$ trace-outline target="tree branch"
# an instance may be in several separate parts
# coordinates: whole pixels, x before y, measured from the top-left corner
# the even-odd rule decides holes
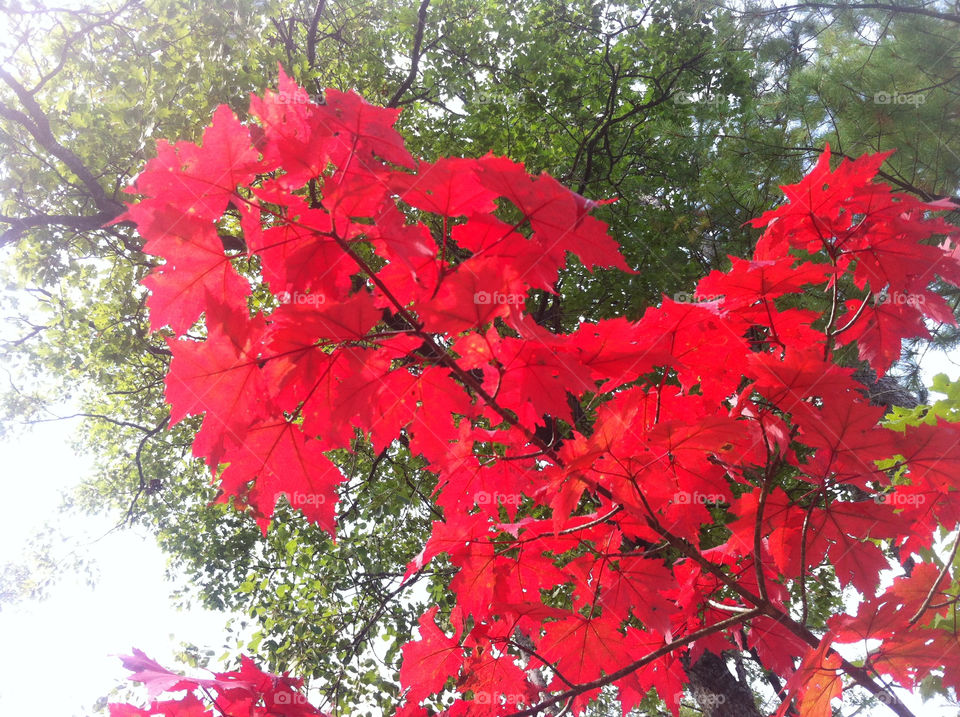
[[[26,88],[4,69],[0,66],[0,78],[15,92],[27,114],[0,103],[0,115],[18,123],[26,129],[31,135],[45,150],[68,166],[84,185],[94,203],[101,212],[113,210],[122,211],[123,205],[109,197],[92,173],[75,153],[58,142],[51,131],[48,118],[32,95]]]
[[[508,714],[506,717],[526,717],[538,714],[542,710],[567,699],[612,683],[626,676],[652,662],[703,637],[716,633],[760,615],[763,611],[757,607],[703,628],[671,642],[614,672],[560,693],[524,710]]]
[[[47,214],[43,213],[24,217],[10,217],[0,214],[0,223],[7,223],[10,227],[0,234],[0,247],[18,240],[23,232],[33,228],[45,226],[59,226],[78,231],[88,231],[98,229],[121,214],[124,209],[120,204],[117,208],[90,215]]]
[[[316,7],[307,32],[307,56],[309,65],[311,69],[315,68],[316,60],[317,32],[321,16],[326,6],[326,0],[319,0]]]
[[[418,21],[415,33],[411,57],[411,67],[407,76],[389,101],[385,106],[392,108],[397,106],[404,93],[411,87],[416,77],[417,72],[421,55],[421,48],[426,22],[427,10],[431,0],[422,0],[418,12]]]

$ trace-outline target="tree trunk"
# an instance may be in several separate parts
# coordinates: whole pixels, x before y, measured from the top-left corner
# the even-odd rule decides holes
[[[693,696],[702,710],[704,717],[763,717],[754,701],[754,695],[748,686],[737,680],[727,667],[725,661],[715,653],[706,651],[694,665],[687,665],[686,670],[690,680],[690,688]]]

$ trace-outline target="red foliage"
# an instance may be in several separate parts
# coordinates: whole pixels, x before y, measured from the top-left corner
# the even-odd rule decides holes
[[[151,699],[164,692],[188,691],[185,698],[152,702],[148,708],[142,709],[125,704],[110,704],[110,717],[149,717],[160,714],[181,717],[213,717],[217,715],[230,715],[256,717],[306,717],[323,714],[311,705],[301,691],[303,680],[262,672],[247,656],[242,658],[240,672],[216,673],[211,679],[188,678],[168,670],[149,658],[141,651],[134,649],[132,656],[121,657],[124,667],[132,672],[131,680],[144,683]],[[200,691],[217,711],[209,711],[191,690]]]
[[[885,155],[866,156],[831,170],[829,149],[801,183],[783,188],[789,201],[752,223],[765,229],[754,257],[701,280],[695,304],[665,300],[635,323],[620,319],[582,325],[570,335],[549,333],[523,311],[530,289],[550,291],[571,255],[587,266],[628,268],[589,200],[503,157],[415,162],[393,127],[398,112],[371,106],[354,94],[329,90],[321,106],[281,73],[279,90],[251,100],[256,125],[245,126],[220,107],[201,145],[163,145],[135,183],[142,200],[128,211],[161,263],[147,279],[152,326],[173,330],[167,392],[174,420],[205,414],[194,448],[219,477],[223,500],[248,507],[266,532],[280,495],[333,534],[340,473],[323,451],[348,447],[359,432],[380,452],[402,433],[438,477],[436,499],[444,514],[408,575],[444,552],[458,571],[450,586],[458,607],[439,623],[436,606],[421,618],[419,639],[406,644],[400,678],[406,697],[400,715],[426,714],[419,702],[445,690],[456,698],[447,715],[529,714],[565,704],[577,715],[604,684],[616,689],[626,712],[653,688],[677,715],[684,654],[754,648],[765,665],[784,676],[803,714],[828,716],[831,700],[853,681],[878,694],[900,715],[908,711],[871,678],[870,668],[911,686],[929,670],[942,666],[945,684],[960,684],[960,647],[953,632],[930,623],[949,608],[949,577],[922,563],[875,595],[895,549],[929,547],[934,525],[957,526],[958,425],[921,426],[900,437],[877,424],[884,411],[870,405],[850,371],[833,363],[834,347],[852,341],[880,375],[899,357],[901,339],[925,334],[924,319],[953,320],[929,285],[936,277],[960,285],[957,237],[937,245],[923,241],[956,230],[929,214],[946,206],[921,202],[873,181]],[[835,616],[824,635],[806,625],[806,585],[829,570],[865,595],[857,617]],[[270,692],[230,686],[235,677],[218,676],[214,689],[241,700],[262,694],[251,714],[292,714],[270,708]],[[833,643],[876,639],[866,670],[842,660]],[[244,235],[247,255],[224,253],[217,237],[218,223]],[[238,266],[255,267],[272,300],[257,302]],[[826,312],[802,309],[782,296],[819,293]],[[876,460],[902,456],[898,485]],[[559,423],[567,435],[560,446],[539,437]],[[163,690],[179,686],[162,674],[147,681]],[[187,331],[203,315],[205,331]],[[576,402],[588,420],[575,420]]]

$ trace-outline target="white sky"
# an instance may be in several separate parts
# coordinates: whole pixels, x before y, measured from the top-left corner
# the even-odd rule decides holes
[[[0,562],[17,558],[25,535],[53,519],[75,546],[95,561],[100,575],[93,590],[78,577],[71,575],[55,588],[49,600],[37,603],[22,603],[0,611],[0,715],[40,717],[86,717],[93,714],[92,704],[127,677],[118,659],[110,655],[128,654],[136,646],[161,663],[175,668],[172,656],[182,641],[214,649],[216,657],[223,653],[225,614],[196,610],[186,613],[173,610],[168,599],[172,586],[164,581],[165,558],[152,540],[129,530],[116,531],[91,544],[117,523],[116,518],[82,515],[57,515],[61,491],[78,482],[89,472],[89,462],[72,454],[68,441],[76,422],[40,424],[33,432],[12,442],[0,443],[0,490]]]

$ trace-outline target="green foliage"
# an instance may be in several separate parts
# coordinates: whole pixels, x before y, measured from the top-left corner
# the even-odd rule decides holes
[[[894,406],[885,419],[885,425],[889,428],[903,432],[908,426],[915,426],[923,424],[936,425],[941,420],[953,422],[960,421],[960,381],[951,381],[946,374],[941,373],[934,376],[930,390],[936,393],[945,395],[945,398],[937,400],[932,403],[909,408]]]

